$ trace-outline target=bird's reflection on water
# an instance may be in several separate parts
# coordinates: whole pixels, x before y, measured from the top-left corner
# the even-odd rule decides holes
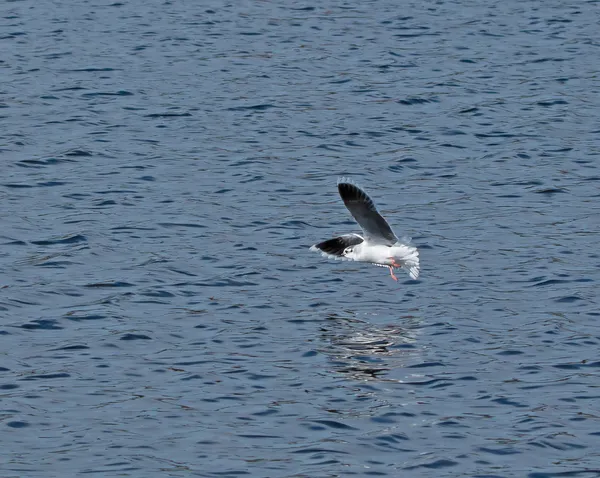
[[[350,312],[341,314],[331,314],[327,316],[328,322],[322,329],[323,348],[319,351],[329,356],[335,371],[345,374],[356,380],[373,380],[386,381],[386,373],[393,368],[400,366],[409,361],[413,361],[421,350],[414,344],[420,331],[420,319],[410,315],[396,319],[395,323],[377,324],[356,318]]]

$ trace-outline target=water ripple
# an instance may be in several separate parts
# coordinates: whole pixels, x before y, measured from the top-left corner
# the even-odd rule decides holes
[[[179,2],[51,3],[7,2],[3,11],[3,95],[0,104],[2,231],[0,306],[2,424],[13,439],[4,441],[0,476],[130,475],[135,476],[506,476],[598,476],[598,284],[600,255],[597,251],[598,171],[597,18],[594,2],[545,2],[543,8],[523,2],[412,3],[402,9],[393,1],[302,4],[279,2]],[[423,267],[421,279],[392,281],[387,271],[367,264],[326,261],[307,250],[312,243],[359,229],[338,197],[334,181],[344,174],[363,184],[395,231],[419,246]]]

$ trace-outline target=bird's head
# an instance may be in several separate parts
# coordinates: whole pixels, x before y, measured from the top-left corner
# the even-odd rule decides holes
[[[353,259],[355,254],[354,247],[355,246],[348,246],[350,247],[346,247],[343,252],[343,256],[350,259]]]

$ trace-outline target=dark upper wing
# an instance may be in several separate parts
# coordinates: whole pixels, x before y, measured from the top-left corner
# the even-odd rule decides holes
[[[345,205],[360,226],[364,232],[366,241],[383,244],[393,244],[399,241],[384,218],[378,212],[373,202],[366,193],[354,184],[347,182],[339,182],[338,187],[339,193]]]
[[[314,250],[318,250],[330,256],[343,257],[343,252],[347,247],[359,244],[363,242],[363,238],[356,234],[346,234],[314,245],[309,249]]]

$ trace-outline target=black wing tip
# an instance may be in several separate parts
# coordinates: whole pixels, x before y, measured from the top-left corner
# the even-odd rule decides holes
[[[354,182],[346,178],[340,178],[337,185],[339,193],[343,197],[348,197],[349,199],[353,198],[357,198],[365,195],[364,191]]]
[[[341,178],[338,181],[338,191],[341,197],[344,202],[355,201],[366,202],[370,202],[371,200],[367,193],[354,182],[346,178]]]
[[[363,242],[363,239],[358,236],[347,237],[342,236],[340,237],[333,238],[311,246],[310,250],[318,250],[334,256],[343,257],[343,252],[347,247],[359,244]]]

